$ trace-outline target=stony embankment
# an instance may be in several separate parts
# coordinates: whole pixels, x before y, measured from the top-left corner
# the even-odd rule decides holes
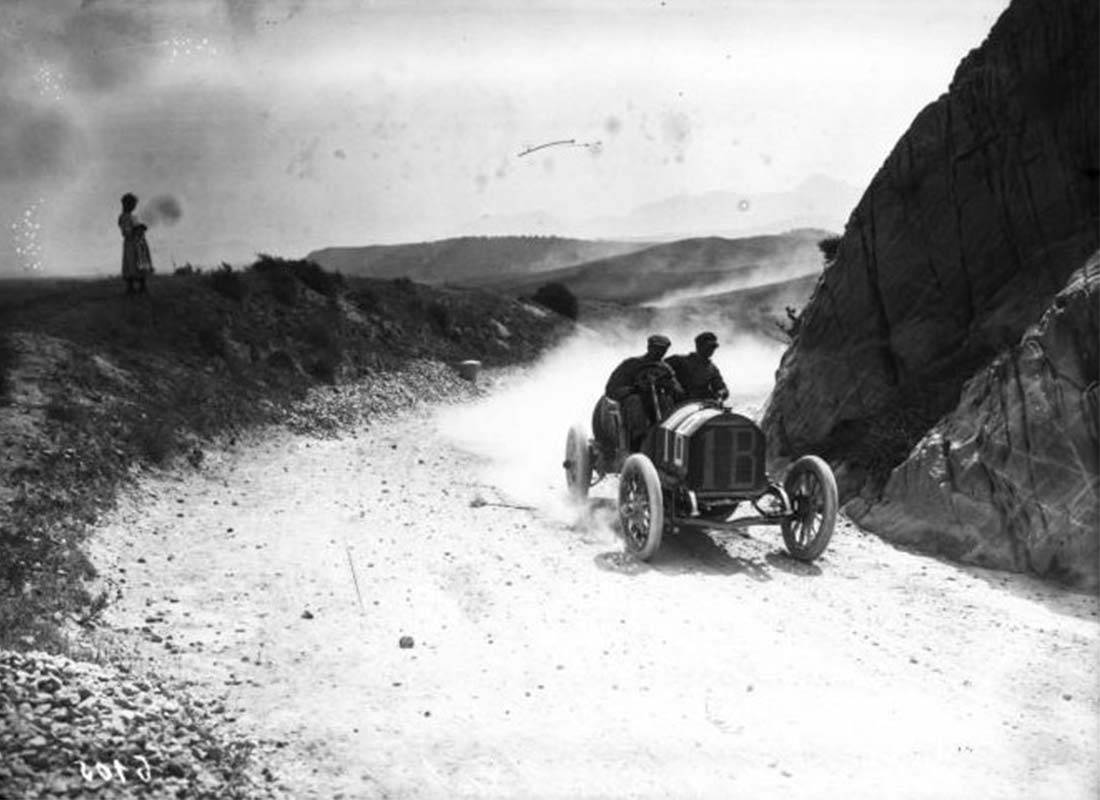
[[[133,674],[128,666],[107,667],[40,652],[0,651],[0,721],[0,751],[5,755],[0,765],[0,795],[13,798],[97,797],[102,798],[257,798],[278,796],[279,790],[273,774],[250,757],[256,743],[234,738],[224,727],[231,721],[221,701],[196,699],[183,688],[149,676]]]

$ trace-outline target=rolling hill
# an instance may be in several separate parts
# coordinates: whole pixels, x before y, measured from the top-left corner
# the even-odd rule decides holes
[[[506,236],[502,237],[462,237],[422,243],[352,247],[329,247],[313,251],[306,257],[325,268],[350,276],[380,278],[406,278],[426,284],[467,283],[473,278],[490,279],[524,276],[624,254],[645,248],[649,242],[631,242],[595,241],[537,236]]]
[[[820,273],[823,258],[816,243],[831,234],[821,230],[803,229],[782,234],[735,239],[713,237],[689,239],[646,247],[637,251],[591,261],[571,267],[537,273],[478,277],[468,281],[472,285],[518,294],[528,294],[547,282],[561,282],[581,299],[644,304],[666,305],[752,286]]]
[[[659,306],[627,304],[602,300],[581,300],[579,319],[585,325],[600,330],[634,329],[673,330],[693,330],[714,329],[752,334],[783,343],[789,342],[789,336],[783,331],[790,327],[791,321],[786,312],[787,307],[798,313],[808,304],[820,276],[818,272],[780,281],[693,298],[689,301],[665,304]]]

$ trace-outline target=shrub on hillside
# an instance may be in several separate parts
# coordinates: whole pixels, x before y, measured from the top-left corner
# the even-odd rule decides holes
[[[333,297],[345,286],[343,275],[338,272],[328,272],[315,262],[309,261],[291,262],[291,269],[299,280],[312,290],[328,297]]]
[[[337,338],[331,326],[322,320],[314,320],[306,325],[303,329],[301,335],[303,340],[313,347],[318,349],[329,348],[336,344]]]
[[[286,260],[260,253],[259,258],[251,267],[251,271],[263,275],[275,299],[284,305],[293,306],[297,304],[299,290],[298,281],[292,272]]]
[[[826,267],[831,266],[834,262],[836,258],[841,240],[841,236],[830,236],[819,241],[817,246],[822,253],[824,257]]]
[[[251,270],[266,275],[277,299],[291,306],[297,299],[297,282],[300,282],[312,290],[327,297],[334,297],[343,289],[345,282],[342,274],[325,271],[322,267],[313,261],[286,259],[268,254],[260,253],[256,262],[252,265]]]
[[[168,421],[151,416],[134,423],[130,433],[130,441],[134,449],[142,460],[157,466],[164,466],[176,452],[179,446],[176,430]]]
[[[10,391],[9,382],[9,374],[15,364],[16,359],[14,350],[7,338],[4,334],[0,333],[0,403],[6,402],[8,393]]]
[[[316,357],[309,361],[308,372],[315,378],[320,381],[331,384],[336,384],[342,360],[342,353],[338,347],[322,350]]]
[[[370,311],[376,309],[379,303],[379,298],[377,293],[373,290],[368,288],[364,288],[354,294],[354,302],[361,309],[365,311]]]
[[[87,409],[64,396],[53,396],[47,404],[45,411],[47,419],[62,424],[79,424],[84,422],[88,417]]]
[[[230,264],[222,262],[220,268],[208,274],[206,279],[210,287],[216,292],[238,302],[243,302],[248,293],[248,287],[242,275],[234,270]]]
[[[295,277],[287,270],[272,270],[264,274],[275,300],[284,305],[293,306],[297,304],[299,293],[299,284]]]
[[[224,355],[225,349],[225,341],[219,326],[215,324],[204,324],[199,327],[197,331],[197,337],[201,351],[205,355],[212,358]]]
[[[578,302],[576,297],[564,284],[553,282],[544,285],[538,288],[532,298],[535,302],[566,317],[576,320],[578,315]]]
[[[189,262],[177,267],[173,270],[173,276],[182,277],[194,275],[201,275],[203,271],[202,267],[196,267]]]
[[[450,309],[444,304],[438,300],[434,300],[429,303],[427,310],[427,314],[430,321],[437,332],[445,335],[449,333],[451,329],[453,320]]]

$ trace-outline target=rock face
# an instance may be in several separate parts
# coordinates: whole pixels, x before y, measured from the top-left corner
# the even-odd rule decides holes
[[[800,331],[782,361],[764,419],[773,458],[816,451],[840,467],[842,493],[849,498],[876,476],[880,483],[936,421],[956,405],[963,383],[1004,349],[1015,344],[1098,245],[1100,152],[1098,111],[1099,11],[1095,0],[1013,0],[981,47],[962,60],[947,93],[922,111],[888,157],[849,219],[834,262],[827,267],[802,315]]]
[[[882,501],[873,505],[859,521],[889,540],[931,548],[953,557],[986,566],[1032,572],[1093,591],[1100,587],[1100,496],[1097,388],[1100,352],[1100,252],[1081,270],[1076,272],[1037,325],[1027,332],[1020,343],[977,374],[965,387],[958,408],[937,423],[887,481]]]

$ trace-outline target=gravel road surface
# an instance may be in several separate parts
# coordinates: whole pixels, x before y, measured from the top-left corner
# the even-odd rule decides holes
[[[209,458],[201,471],[140,482],[96,535],[96,560],[111,583],[126,579],[109,621],[136,634],[134,660],[227,695],[241,730],[268,743],[269,767],[294,797],[541,798],[1096,798],[1098,790],[1098,599],[1069,593],[1028,578],[959,566],[896,549],[842,520],[827,553],[811,566],[786,558],[778,529],[754,528],[746,536],[690,534],[669,537],[650,565],[626,560],[612,524],[613,481],[600,485],[586,510],[564,505],[560,464],[565,428],[550,424],[545,436],[524,437],[521,383],[470,404],[411,412],[332,440],[282,432]]]

